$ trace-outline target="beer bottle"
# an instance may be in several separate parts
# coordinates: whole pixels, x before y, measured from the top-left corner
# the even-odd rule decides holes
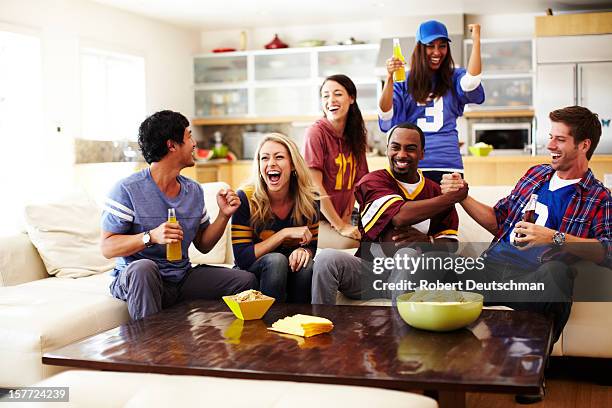
[[[535,223],[536,217],[536,208],[538,196],[537,194],[532,194],[525,208],[525,210],[522,216],[522,221],[531,223]],[[515,242],[515,246],[521,247],[527,244],[524,242]],[[525,236],[524,234],[515,233],[516,237],[520,237],[521,238]]]
[[[182,259],[182,249],[181,244],[182,244],[179,240],[178,242],[170,243],[166,244],[167,260],[170,261],[177,261]],[[174,223],[178,224],[176,217],[175,208],[168,208],[168,223]]]
[[[405,63],[405,59],[402,54],[399,38],[393,38],[393,57],[394,57]],[[403,67],[393,73],[393,78],[394,82],[402,82],[406,81],[406,76],[405,67],[401,66]]]

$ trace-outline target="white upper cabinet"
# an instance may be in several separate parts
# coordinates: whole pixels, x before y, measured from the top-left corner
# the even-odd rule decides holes
[[[479,110],[528,109],[533,108],[533,95],[535,70],[534,45],[532,39],[481,39],[482,82],[485,92],[485,102],[481,105],[469,105],[470,109]],[[464,66],[467,67],[473,44],[471,40],[465,40]]]
[[[375,66],[378,53],[378,45],[374,44],[302,48],[291,48],[276,50],[264,50],[218,54],[205,54],[194,57],[194,93],[195,113],[197,118],[225,118],[316,115],[320,113],[319,88],[324,78],[334,74],[345,74],[355,82],[358,91],[357,100],[363,113],[375,113],[381,85],[375,73]]]
[[[374,70],[378,53],[378,47],[365,48],[353,50],[332,50],[322,51],[318,53],[318,76],[322,78],[337,74],[343,74],[348,76],[355,81],[362,79],[372,79],[375,75]]]
[[[243,82],[247,81],[247,58],[245,55],[237,56],[226,56],[222,54],[218,54],[207,57],[198,57],[194,58],[194,80],[195,84],[220,83],[230,83]]]
[[[311,55],[307,52],[283,54],[277,53],[270,55],[254,55],[254,81],[277,80],[290,80],[309,79],[311,75]]]

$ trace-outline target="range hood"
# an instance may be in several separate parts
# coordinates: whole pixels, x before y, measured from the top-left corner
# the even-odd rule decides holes
[[[391,57],[393,53],[393,38],[384,38],[380,40],[379,52],[376,63],[376,75],[381,76],[386,76],[386,67],[385,63],[387,59]],[[451,53],[456,66],[464,66],[463,59],[463,35],[450,35],[451,43]],[[399,39],[403,54],[409,67],[409,60],[416,43],[416,39],[413,35],[412,37],[400,37]]]

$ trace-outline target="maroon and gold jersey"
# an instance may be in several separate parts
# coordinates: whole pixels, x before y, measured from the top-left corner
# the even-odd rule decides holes
[[[337,213],[341,216],[352,202],[355,184],[368,172],[368,168],[365,153],[360,157],[356,157],[352,154],[348,145],[336,131],[328,120],[324,118],[319,120],[307,129],[305,137],[304,157],[308,167],[321,171],[323,176],[323,186]]]
[[[372,172],[364,176],[356,186],[355,194],[361,213],[359,228],[362,235],[362,242],[379,242],[389,228],[393,228],[392,219],[399,211],[404,202],[429,199],[441,195],[441,191],[439,185],[423,176],[419,169],[420,179],[411,193],[394,177],[389,169]],[[454,206],[440,213],[430,219],[425,220],[412,226],[419,231],[435,238],[444,238],[457,239],[458,229],[458,215]]]

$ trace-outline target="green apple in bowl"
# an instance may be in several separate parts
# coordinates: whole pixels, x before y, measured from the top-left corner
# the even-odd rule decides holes
[[[218,145],[220,146],[215,146],[213,149],[214,158],[224,158],[227,156],[228,152],[228,147],[225,145]]]

